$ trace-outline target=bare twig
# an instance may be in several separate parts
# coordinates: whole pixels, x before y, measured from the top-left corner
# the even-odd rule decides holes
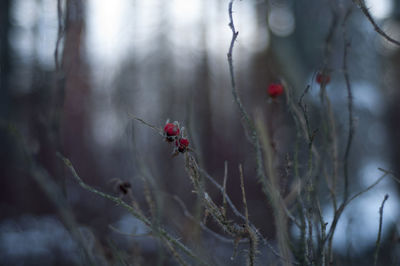
[[[374,254],[374,264],[375,266],[377,265],[379,249],[380,248],[381,236],[382,229],[383,215],[383,211],[384,205],[388,198],[389,198],[388,194],[386,194],[382,202],[381,206],[379,210],[380,217],[379,222],[379,227],[378,234],[376,242],[376,246]]]
[[[224,195],[226,201],[229,206],[233,212],[235,216],[239,217],[240,218],[244,221],[246,221],[246,219],[244,215],[238,210],[231,200],[228,194],[226,194],[224,188],[210,175],[203,169],[201,168],[199,168],[200,172],[220,191],[222,195]],[[259,233],[258,232],[259,237],[263,238],[263,236]]]
[[[166,231],[163,228],[153,225],[149,219],[145,217],[132,207],[120,198],[116,197],[100,191],[88,185],[80,178],[70,160],[65,157],[59,153],[56,155],[64,162],[65,166],[69,169],[73,176],[78,182],[81,187],[89,191],[113,202],[120,206],[122,206],[136,218],[143,222],[148,228],[158,235],[161,239],[170,243],[188,256],[196,261],[202,265],[209,265],[198,257],[187,247],[177,239],[173,237]]]
[[[348,205],[354,200],[358,197],[367,192],[373,188],[383,180],[383,179],[389,174],[385,172],[382,176],[378,178],[375,182],[363,190],[357,193],[350,198],[345,202],[343,202],[335,213],[329,232],[326,239],[331,239],[333,236],[336,226],[341,214],[347,205]]]
[[[349,203],[358,197],[367,192],[380,183],[387,175],[387,173],[385,173],[372,184],[363,190],[359,192],[354,195],[347,201],[345,205],[347,206]]]
[[[392,171],[386,170],[382,168],[379,168],[377,169],[383,172],[391,175],[392,179],[396,181],[396,182],[400,184],[400,180],[396,177],[398,175]]]
[[[245,221],[246,221],[246,217],[240,213],[227,194],[224,187],[219,184],[204,170],[199,167],[195,159],[191,154],[185,153],[186,169],[193,183],[196,192],[206,206],[208,213],[212,215],[215,220],[221,227],[226,232],[234,236],[239,236],[236,242],[239,243],[242,234],[248,234],[248,238],[251,245],[255,246],[257,242],[256,236],[270,249],[272,253],[286,262],[297,265],[300,263],[291,261],[279,254],[265,238],[260,233],[254,225],[249,221],[247,230],[244,230],[237,225],[226,219],[225,215],[221,212],[220,208],[216,205],[204,190],[203,185],[200,181],[201,177],[200,173],[208,179],[213,185],[217,187],[224,196],[227,204],[229,205],[235,215]],[[158,128],[148,123],[141,119],[131,115],[132,118],[160,132]],[[107,198],[106,194],[103,193],[96,190],[96,192],[89,190],[95,193],[102,193],[102,196]],[[119,198],[117,203],[124,206],[122,201]]]
[[[349,129],[347,142],[344,157],[344,201],[348,200],[349,180],[348,167],[350,150],[354,133],[353,112],[353,98],[348,70],[347,63],[348,48],[351,46],[347,39],[346,32],[346,23],[351,13],[351,9],[349,9],[345,16],[342,26],[343,32],[344,45],[343,64],[343,71],[346,84],[348,100],[348,125]]]
[[[244,180],[243,169],[241,164],[239,164],[240,180],[241,184],[242,198],[243,203],[245,212],[246,223],[247,227],[249,225],[249,221],[248,210],[246,198],[244,184]]]
[[[159,128],[155,126],[148,123],[142,119],[137,117],[132,114],[129,114],[129,115],[132,119],[136,120],[149,127],[155,130],[156,131],[161,135],[162,135],[162,129]]]
[[[62,5],[61,1],[63,0],[57,0],[57,8],[58,22],[57,37],[54,54],[54,58],[56,69],[57,70],[61,69],[60,68],[59,55],[59,49],[61,41],[64,35],[65,31],[63,23],[63,16]]]
[[[242,199],[244,207],[246,220],[245,228],[246,228],[248,234],[249,244],[248,265],[253,266],[255,262],[255,257],[257,245],[257,239],[254,233],[250,227],[249,224],[249,220],[248,209],[245,191],[244,182],[244,178],[243,169],[241,164],[239,164],[240,182],[241,183]]]
[[[308,117],[308,114],[307,105],[303,103],[305,102],[303,100],[305,96],[309,91],[310,89],[310,85],[308,85],[303,92],[299,99],[298,104],[302,111],[306,126],[307,133],[307,137],[311,145],[313,140]]]
[[[236,87],[235,75],[234,71],[233,58],[233,53],[234,45],[239,33],[236,29],[233,20],[233,13],[232,9],[234,0],[230,0],[228,9],[229,17],[229,26],[232,32],[232,37],[227,55],[230,73],[231,83],[232,89],[232,93],[234,100],[238,106],[240,112],[242,116],[245,121],[246,125],[245,129],[248,130],[252,131],[253,126],[250,118],[242,103]],[[245,132],[248,133],[250,138],[250,132]]]
[[[185,204],[178,196],[174,195],[173,198],[179,205],[183,211],[183,214],[188,218],[194,222],[198,223],[198,224],[203,230],[211,235],[220,241],[226,243],[234,244],[235,240],[235,239],[228,238],[221,235],[215,232],[210,229],[203,223],[199,221],[190,213]],[[240,240],[240,244],[244,243],[248,243],[248,241],[243,239],[244,240]]]
[[[284,205],[276,172],[275,165],[274,167],[275,156],[274,152],[271,146],[271,142],[268,133],[268,129],[265,124],[263,119],[261,113],[257,113],[256,118],[256,126],[259,133],[260,139],[264,153],[265,163],[265,168],[268,174],[268,194],[270,195],[270,199],[271,205],[273,209],[274,219],[276,227],[276,236],[280,252],[285,259],[283,265],[288,265],[291,261],[291,254],[290,249],[288,243],[288,228],[287,219],[288,217],[282,207]]]
[[[223,200],[223,212],[225,216],[226,214],[227,205],[226,200],[226,186],[228,175],[228,164],[226,160],[224,163],[224,171],[223,188],[223,194],[222,192]]]
[[[256,155],[257,175],[261,183],[263,188],[263,192],[266,194],[267,198],[269,197],[267,193],[267,184],[266,177],[263,165],[262,153],[258,135],[253,122],[245,109],[243,105],[240,97],[237,90],[236,85],[234,69],[233,60],[233,51],[235,42],[239,33],[236,29],[233,20],[233,13],[232,9],[234,0],[230,0],[228,8],[229,18],[229,26],[232,32],[232,37],[227,55],[229,67],[231,82],[232,93],[234,100],[238,107],[241,115],[244,120],[244,125],[245,131],[250,143],[254,146],[256,151]]]
[[[344,173],[344,186],[343,201],[339,207],[335,210],[334,218],[327,237],[329,240],[328,249],[329,259],[332,263],[332,251],[333,235],[335,231],[338,220],[339,220],[344,209],[355,197],[354,196],[349,201],[349,172],[348,168],[349,164],[349,159],[350,151],[354,134],[353,107],[353,98],[347,64],[348,48],[351,46],[347,38],[346,25],[352,11],[351,8],[347,10],[342,23],[342,34],[344,43],[343,62],[343,72],[346,85],[348,102],[348,125],[349,129],[345,151],[344,156],[344,165],[343,169]],[[336,205],[335,201],[336,197],[334,194],[334,206]]]
[[[383,38],[392,43],[400,46],[400,41],[396,40],[391,37],[383,30],[379,27],[373,18],[365,4],[365,1],[363,0],[353,0],[356,4],[361,10],[373,26],[375,31],[383,37]]]
[[[249,225],[251,228],[262,242],[265,245],[269,248],[274,255],[282,259],[283,260],[287,261],[287,259],[278,253],[272,245],[264,237],[253,224],[249,221]],[[240,218],[244,221],[246,221],[246,217],[241,213],[240,212],[233,203],[228,195],[227,194],[225,195],[227,203],[235,215],[236,216]],[[224,193],[223,187],[210,175],[203,169],[199,168],[200,172],[222,193]],[[291,261],[289,262],[295,265],[300,265],[298,264],[300,263]]]
[[[321,260],[320,258],[321,264],[321,266],[325,266],[325,245],[322,245],[322,243],[326,236],[326,227],[328,223],[325,222],[322,213],[320,203],[321,202],[317,201],[317,208],[320,225],[321,235],[319,239],[320,243],[320,252]]]

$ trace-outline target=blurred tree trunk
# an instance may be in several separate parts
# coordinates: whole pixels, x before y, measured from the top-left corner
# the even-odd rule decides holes
[[[11,161],[11,157],[10,151],[12,151],[10,140],[7,133],[4,129],[7,125],[6,124],[11,112],[11,100],[9,88],[9,76],[11,72],[11,51],[8,38],[11,26],[10,21],[10,0],[0,1],[0,148],[0,171],[3,176],[0,180],[0,202],[4,203],[9,201],[10,192],[7,193],[8,184],[7,177],[12,175],[12,174],[8,166]],[[3,210],[0,215],[0,219],[6,214],[7,210]]]
[[[391,104],[389,113],[390,117],[389,125],[391,134],[392,134],[391,138],[394,142],[393,151],[393,165],[397,168],[393,170],[397,173],[400,173],[400,104],[399,106],[400,98],[400,80],[399,76],[400,72],[400,51],[397,47],[397,52],[392,55],[391,60],[393,70],[392,71],[393,76],[391,77],[394,81],[389,84],[395,84],[396,88],[390,88],[390,94]],[[400,2],[395,1],[394,15],[393,19],[398,23],[400,23]]]
[[[389,104],[387,112],[387,119],[386,124],[388,125],[389,141],[391,157],[391,164],[393,168],[392,170],[398,175],[400,172],[400,97],[400,50],[398,46],[396,52],[392,54],[388,61],[390,62],[384,71],[391,74],[386,76],[386,85],[388,93],[387,95]],[[394,227],[391,231],[391,235],[384,244],[380,251],[378,264],[385,265],[399,265],[400,259],[399,255],[392,255],[395,254],[399,254],[399,233],[394,224]],[[400,22],[400,1],[394,1],[394,6],[392,20],[399,25]],[[396,182],[398,191],[400,190],[400,186]],[[395,201],[395,198],[391,199]]]
[[[10,22],[10,0],[5,0],[0,2],[0,96],[0,115],[3,119],[7,117],[10,112],[10,102],[8,82],[9,75],[11,72],[11,66],[10,57],[11,51],[8,37],[11,25]],[[0,141],[4,140],[2,137]]]
[[[92,161],[89,151],[90,142],[88,137],[89,131],[88,108],[90,93],[90,85],[88,81],[89,73],[88,66],[82,54],[84,50],[85,32],[85,2],[81,0],[71,0],[66,2],[66,14],[65,27],[64,46],[61,69],[64,79],[64,102],[62,119],[61,124],[61,135],[64,154],[70,158],[78,168],[82,176],[90,179],[90,177],[96,167],[91,167]]]
[[[5,0],[0,2],[0,96],[0,115],[2,119],[6,119],[10,111],[10,102],[8,82],[11,71],[11,66],[10,57],[11,51],[8,37],[9,35],[11,25],[10,22],[10,0]],[[3,137],[2,139],[0,141],[3,141]]]
[[[388,122],[391,146],[392,148],[392,164],[395,169],[393,169],[396,173],[400,173],[400,103],[400,77],[399,79],[400,71],[400,50],[398,46],[396,52],[391,55],[390,62],[389,71],[390,75],[389,77],[389,82],[387,82],[388,90],[389,104],[390,102],[388,113]],[[395,2],[394,14],[393,19],[395,23],[400,23],[400,2]]]

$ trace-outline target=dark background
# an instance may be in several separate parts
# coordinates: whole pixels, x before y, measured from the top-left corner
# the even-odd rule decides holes
[[[239,207],[241,200],[238,164],[244,164],[250,218],[263,234],[274,243],[275,233],[272,214],[255,176],[254,152],[246,140],[238,110],[233,101],[226,57],[231,37],[228,25],[228,1],[84,1],[76,0],[62,1],[58,12],[57,1],[45,0],[1,0],[0,8],[0,265],[86,265],[73,232],[76,228],[83,236],[85,244],[98,265],[119,264],[116,254],[120,254],[130,263],[140,265],[175,264],[167,250],[151,237],[122,235],[121,231],[130,234],[142,234],[148,232],[139,221],[132,218],[121,208],[80,188],[56,156],[57,150],[71,160],[80,175],[86,182],[103,191],[118,195],[112,180],[120,179],[131,183],[133,196],[149,215],[144,186],[149,185],[156,202],[160,221],[185,243],[197,243],[191,224],[171,196],[178,195],[192,212],[196,213],[195,196],[191,192],[191,184],[185,172],[182,156],[171,157],[172,148],[153,130],[132,119],[133,114],[161,128],[168,119],[179,121],[185,128],[201,166],[222,183],[225,160],[229,166],[228,192]],[[355,135],[350,157],[351,189],[352,194],[373,183],[381,175],[378,166],[399,173],[400,143],[400,49],[379,36],[359,9],[349,1],[236,1],[234,17],[239,34],[234,51],[234,64],[239,92],[250,115],[261,112],[270,131],[278,156],[277,170],[284,188],[291,184],[291,176],[285,174],[285,157],[293,153],[296,133],[284,96],[272,101],[265,91],[270,83],[285,81],[297,99],[308,84],[312,87],[306,98],[312,124],[318,129],[321,106],[315,76],[327,59],[331,78],[327,90],[336,116],[340,157],[343,155],[348,128],[347,94],[343,76],[343,48],[342,21],[347,10],[352,7],[352,12],[346,26],[349,43],[348,68],[354,96]],[[384,226],[380,262],[384,265],[399,265],[399,184],[388,178],[351,204],[343,216],[334,239],[335,265],[366,265],[371,262],[378,228],[379,208],[385,194],[390,194],[384,213]],[[203,247],[222,264],[241,264],[242,256],[231,262],[232,245],[222,244],[203,232]],[[400,39],[400,2],[387,0],[391,5],[388,13],[374,18],[394,38]],[[332,53],[328,59],[324,58],[325,42],[335,14],[339,17],[330,45]],[[328,195],[320,192],[326,221],[332,218]],[[222,199],[214,188],[209,187],[209,193],[217,202]],[[267,250],[261,250],[260,262],[272,256]],[[219,230],[212,222],[209,227]]]

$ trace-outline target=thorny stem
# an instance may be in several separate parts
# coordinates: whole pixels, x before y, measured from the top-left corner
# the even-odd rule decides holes
[[[297,262],[291,261],[279,254],[270,243],[266,240],[252,223],[242,214],[238,210],[232,202],[225,190],[225,188],[217,183],[214,178],[210,176],[207,172],[198,166],[194,157],[186,152],[185,156],[186,162],[186,168],[198,193],[201,185],[199,181],[200,177],[200,173],[208,179],[213,185],[217,187],[224,196],[227,204],[229,205],[235,215],[248,223],[247,231],[249,243],[254,251],[257,243],[257,237],[262,240],[263,244],[269,248],[273,254],[284,261],[296,265],[300,264]],[[218,223],[231,222],[223,220],[225,219],[224,215],[216,205],[215,205],[206,192],[203,191],[200,196],[207,206],[208,210],[212,215],[214,211],[214,218]],[[130,211],[134,210],[134,209],[119,199],[103,193],[94,189],[96,194],[101,193],[100,195],[109,199],[123,206],[127,205]],[[139,118],[132,115],[131,116],[136,120],[147,126],[159,132],[160,130],[156,127]],[[235,231],[233,233],[244,231],[228,224],[222,224],[222,226],[228,226]],[[234,242],[241,243],[240,239]],[[227,176],[227,164],[225,167]],[[206,264],[201,261],[200,260],[201,264]],[[182,243],[181,245],[186,248]]]
[[[345,207],[353,198],[349,199],[349,169],[348,171],[350,149],[351,147],[354,134],[353,104],[353,98],[347,63],[348,49],[350,45],[347,39],[346,30],[346,24],[349,17],[351,13],[351,8],[346,13],[342,23],[342,31],[344,43],[343,64],[343,69],[344,77],[346,85],[348,100],[348,125],[349,129],[347,141],[345,150],[344,159],[344,188],[343,201],[339,208],[335,210],[334,219],[331,226],[327,237],[329,240],[328,252],[330,261],[332,261],[332,249],[333,235],[335,231],[337,223]]]
[[[379,210],[380,217],[379,222],[379,227],[378,234],[376,242],[376,246],[374,254],[374,266],[378,265],[377,264],[378,256],[380,245],[382,228],[383,216],[383,211],[384,205],[387,200],[390,197],[388,196],[390,195],[386,194]]]
[[[249,221],[248,210],[247,204],[245,191],[244,184],[244,178],[242,165],[240,163],[239,167],[240,177],[241,187],[242,195],[242,199],[244,206],[246,222],[247,227],[249,225]]]
[[[308,141],[308,148],[314,152],[316,156],[319,155],[317,151],[310,140],[312,140],[310,132],[310,127],[308,121],[307,110],[303,103],[303,98],[308,90],[308,86],[304,91],[302,95],[297,103],[297,106],[293,99],[293,95],[289,91],[286,93],[288,106],[291,113],[295,122],[297,132],[302,132],[303,137]],[[299,206],[300,218],[300,229],[301,233],[300,237],[303,249],[302,250],[302,254],[301,261],[306,265],[310,265],[309,257],[308,253],[309,249],[308,240],[306,236],[306,229],[308,218],[306,222],[306,218],[308,217],[306,207],[303,201],[301,193],[302,188],[304,185],[305,181],[300,178],[298,156],[298,145],[296,142],[295,157],[295,175],[298,179],[300,183],[300,188],[297,197],[297,202]],[[307,176],[311,176],[311,172],[308,166]]]
[[[246,217],[241,213],[233,203],[229,196],[225,191],[223,187],[219,184],[218,184],[216,180],[203,169],[199,167],[199,171],[221,192],[227,203],[235,215],[236,216],[240,218],[244,221],[246,221]],[[259,238],[266,244],[270,247],[272,251],[275,255],[279,256],[279,252],[278,254],[273,248],[261,234],[251,222],[249,222],[250,227],[254,230]]]
[[[244,120],[245,124],[243,124],[246,134],[249,139],[250,143],[254,146],[256,150],[256,154],[257,174],[262,184],[264,193],[269,197],[267,193],[267,184],[265,172],[263,166],[262,152],[257,132],[255,129],[254,125],[243,105],[240,97],[237,90],[236,85],[234,69],[233,60],[233,53],[234,45],[239,33],[236,29],[233,20],[233,13],[232,9],[234,0],[230,0],[228,8],[229,18],[229,26],[232,32],[232,37],[227,55],[229,67],[231,81],[231,85],[232,93],[234,100],[238,107],[241,115]]]
[[[128,115],[133,119],[136,120],[145,125],[151,128],[156,131],[161,135],[162,135],[162,129],[159,128],[155,126],[148,123],[142,119],[135,116],[131,114]]]
[[[215,232],[210,229],[203,223],[199,221],[190,213],[185,204],[177,195],[173,195],[173,199],[178,203],[182,210],[184,215],[191,220],[196,223],[206,232],[213,236],[220,241],[226,243],[235,244],[235,239],[228,238],[221,235]],[[239,244],[244,244],[249,242],[246,240],[241,240],[240,239]]]
[[[230,23],[229,21],[229,26],[232,31],[232,37],[231,41],[227,55],[230,73],[232,92],[234,100],[238,106],[241,113],[247,125],[246,129],[249,130],[253,127],[252,123],[246,110],[245,110],[237,91],[235,77],[233,61],[233,51],[234,45],[239,33],[235,28],[233,21],[233,13],[232,8],[234,0],[231,0],[228,7],[229,17]]]
[[[257,239],[251,236],[255,234],[250,230],[252,230],[249,225],[249,220],[248,209],[245,191],[244,182],[244,178],[243,169],[241,164],[239,164],[240,179],[242,195],[242,199],[244,207],[245,212],[246,222],[245,227],[247,231],[248,237],[250,243],[249,248],[249,253],[248,257],[249,261],[248,261],[250,266],[253,266],[255,262],[256,247]]]
[[[313,144],[315,136],[317,130],[311,131],[307,110],[307,106],[303,102],[304,97],[308,92],[311,86],[307,86],[300,98],[298,104],[300,108],[301,108],[303,112],[303,116],[306,124],[308,143],[308,162],[306,180],[306,198],[307,208],[305,211],[305,217],[307,221],[308,227],[308,232],[307,249],[305,249],[305,256],[310,264],[314,265],[314,255],[313,232],[313,217],[312,213],[314,209],[313,202],[311,198],[314,189],[312,181],[313,165]]]
[[[320,241],[321,241],[320,246],[320,250],[321,262],[321,266],[325,266],[325,245],[321,245],[322,241],[326,238],[326,228],[327,224],[324,220],[321,209],[320,202],[318,201],[317,200],[318,217],[319,215],[320,225],[321,234]]]
[[[344,46],[343,63],[343,69],[346,85],[348,97],[348,125],[349,129],[348,138],[345,151],[344,158],[344,201],[346,201],[348,197],[349,184],[348,167],[349,158],[350,150],[354,133],[353,112],[353,97],[351,87],[350,80],[348,72],[347,61],[348,49],[350,45],[347,39],[346,32],[346,22],[350,15],[351,11],[350,9],[346,14],[342,25],[343,29]]]
[[[274,255],[283,260],[290,263],[295,265],[299,265],[299,263],[298,262],[288,261],[288,259],[283,256],[277,251],[275,249],[263,236],[251,222],[249,220],[249,226],[255,233],[262,242],[265,245],[269,248]],[[246,221],[246,217],[242,214],[241,214],[233,203],[227,193],[225,196],[227,203],[228,204],[235,215],[240,218],[244,221]],[[199,171],[216,187],[220,190],[221,193],[224,193],[224,190],[222,186],[216,182],[214,178],[210,175],[203,169],[199,167]]]
[[[179,249],[188,256],[196,261],[201,265],[210,265],[198,257],[187,247],[177,239],[173,237],[166,231],[160,227],[154,225],[149,219],[145,217],[132,207],[120,198],[116,197],[100,191],[88,185],[80,178],[70,160],[59,153],[56,155],[64,162],[65,166],[69,169],[73,176],[78,182],[81,187],[104,198],[114,202],[118,205],[122,206],[128,211],[136,218],[143,222],[146,226],[162,239],[171,244],[175,247]]]
[[[54,54],[54,58],[56,69],[57,70],[61,69],[60,68],[59,55],[59,49],[61,41],[64,35],[64,28],[62,20],[63,20],[62,4],[61,3],[62,0],[57,0],[57,6],[58,20],[58,24],[57,37]]]
[[[226,186],[228,175],[228,164],[226,160],[224,163],[224,171],[223,188],[223,194],[222,192],[223,200],[223,212],[225,216],[226,214],[227,205],[226,200]]]
[[[385,39],[390,42],[400,46],[400,41],[394,39],[387,35],[377,24],[373,18],[365,4],[365,1],[363,0],[353,0],[356,4],[361,10],[373,26],[375,31],[379,34]]]

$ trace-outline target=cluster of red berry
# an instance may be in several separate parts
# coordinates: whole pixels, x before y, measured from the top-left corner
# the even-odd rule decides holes
[[[272,98],[274,99],[284,93],[284,88],[282,84],[278,83],[272,83],[268,86],[267,91],[268,95]],[[317,83],[322,85],[326,85],[330,82],[330,78],[329,74],[320,72],[316,74],[316,81]]]
[[[164,128],[164,133],[165,139],[167,142],[174,143],[175,145],[175,153],[179,152],[182,153],[186,152],[189,148],[189,142],[187,138],[183,137],[181,130],[179,126],[179,123],[175,121],[176,122],[172,123],[167,122]]]

